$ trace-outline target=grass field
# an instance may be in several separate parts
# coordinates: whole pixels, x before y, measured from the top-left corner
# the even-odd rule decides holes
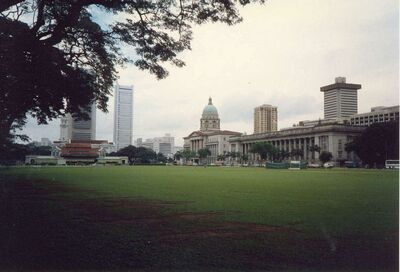
[[[1,248],[0,266],[10,269],[108,269],[199,270],[222,269],[242,270],[249,269],[276,270],[398,270],[398,222],[399,176],[397,171],[346,169],[289,171],[258,168],[147,167],[91,167],[17,168],[1,170],[2,194],[0,219],[5,223],[0,226],[0,236],[4,242]]]

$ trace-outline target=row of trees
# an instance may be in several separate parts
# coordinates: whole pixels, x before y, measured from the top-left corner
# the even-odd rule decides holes
[[[278,148],[269,143],[263,142],[258,142],[254,144],[250,148],[249,152],[256,154],[258,154],[261,160],[265,160],[269,159],[273,161],[282,161],[289,158],[290,157],[298,157],[302,159],[304,158],[304,153],[303,149],[292,149],[290,152],[285,150],[281,150]],[[316,152],[320,153],[320,147],[316,145],[312,145],[307,149],[312,152]]]
[[[161,153],[157,153],[152,150],[148,148],[142,147],[136,147],[132,145],[123,148],[116,152],[109,153],[108,156],[124,156],[128,157],[130,165],[131,164],[139,164],[144,163],[142,164],[157,163],[165,163],[169,160]]]
[[[37,146],[32,143],[24,144],[12,143],[5,147],[0,145],[0,165],[11,165],[15,164],[19,162],[25,161],[25,156],[30,155],[51,155],[52,146]]]
[[[282,161],[289,158],[289,157],[296,156],[303,158],[304,154],[302,149],[294,149],[290,152],[279,149],[271,144],[263,142],[257,142],[251,148],[249,152],[260,155],[259,156],[262,161],[269,159],[273,161]],[[208,148],[202,148],[197,151],[185,150],[177,152],[174,157],[175,160],[179,160],[182,158],[186,161],[190,160],[194,158],[199,158],[203,164],[205,159],[212,154]],[[217,161],[233,160],[237,160],[241,163],[245,163],[249,160],[248,155],[237,152],[226,152],[217,156]],[[314,145],[309,148],[310,151],[314,151],[320,153],[319,159],[323,162],[329,161],[333,156],[328,152],[320,152],[320,148],[316,145]]]

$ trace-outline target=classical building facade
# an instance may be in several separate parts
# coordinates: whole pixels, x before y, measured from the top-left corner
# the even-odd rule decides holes
[[[318,124],[314,126],[299,126],[274,132],[270,132],[258,134],[237,136],[229,138],[230,146],[230,151],[239,152],[248,156],[250,161],[255,160],[256,155],[249,152],[253,144],[257,142],[266,142],[271,144],[280,150],[290,152],[295,149],[299,149],[303,151],[303,156],[292,156],[287,159],[291,160],[297,160],[302,159],[310,162],[317,161],[319,156],[317,152],[310,151],[310,147],[314,145],[318,145],[322,151],[327,151],[331,153],[334,161],[345,160],[359,160],[353,152],[348,153],[345,149],[346,143],[351,142],[354,137],[360,135],[364,128],[360,127],[351,126],[333,121],[330,123]]]
[[[262,105],[254,109],[254,133],[261,133],[268,132],[277,131],[278,127],[278,120],[277,107],[265,104]]]
[[[217,161],[218,155],[225,154],[223,153],[229,152],[230,148],[229,139],[232,137],[241,135],[241,133],[232,131],[224,130],[220,130],[220,121],[217,109],[212,103],[212,99],[209,98],[208,106],[207,104],[203,110],[203,112],[200,121],[200,130],[194,131],[184,138],[184,149],[192,150],[196,152],[200,149],[204,148],[208,148],[211,152],[211,154],[208,158],[208,162],[211,163]]]

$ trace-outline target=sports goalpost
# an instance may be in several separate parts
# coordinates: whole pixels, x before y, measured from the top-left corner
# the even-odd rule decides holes
[[[290,161],[289,168],[291,170],[300,170],[301,168],[300,169],[301,165],[301,162],[299,161]]]

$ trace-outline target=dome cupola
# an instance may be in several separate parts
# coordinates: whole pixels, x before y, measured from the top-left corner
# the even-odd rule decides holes
[[[217,109],[212,103],[212,99],[210,96],[209,100],[208,105],[205,106],[203,110],[203,115],[202,113],[203,118],[209,116],[216,116],[218,119],[218,113]]]
[[[220,128],[220,122],[217,109],[212,103],[212,99],[210,96],[208,104],[204,107],[201,120],[200,119],[201,123],[200,129],[204,131],[205,130],[219,130]]]

